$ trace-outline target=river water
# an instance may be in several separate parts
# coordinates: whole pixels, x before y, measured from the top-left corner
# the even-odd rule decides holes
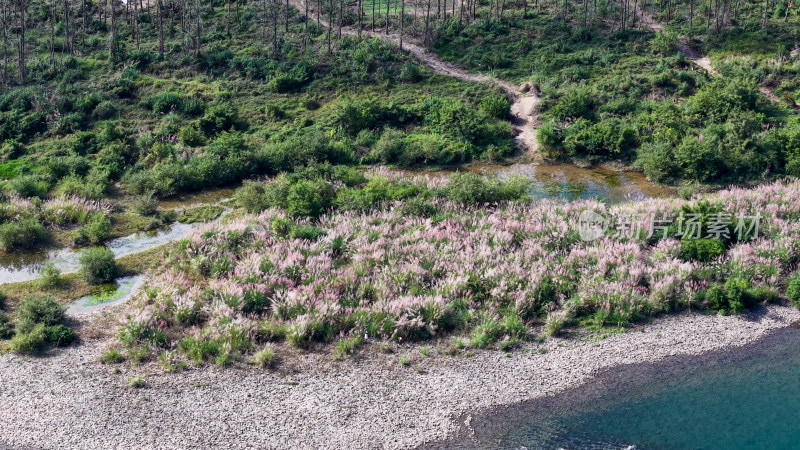
[[[679,357],[653,364],[623,366],[605,373],[584,385],[559,395],[482,415],[472,422],[481,448],[532,449],[772,449],[800,448],[800,352],[800,330],[788,328],[773,333],[751,345],[691,358]],[[474,448],[477,443],[468,437],[459,442],[450,442],[443,448]]]

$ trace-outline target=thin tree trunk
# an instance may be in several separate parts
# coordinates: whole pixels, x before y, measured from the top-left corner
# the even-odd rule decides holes
[[[163,0],[157,0],[157,16],[158,36],[159,54],[163,57],[165,52],[164,45],[163,22]]]
[[[327,48],[329,54],[332,50],[331,41],[331,37],[333,22],[333,17],[334,5],[333,0],[329,0],[328,24],[327,29]]]
[[[19,3],[20,30],[19,34],[18,55],[18,68],[21,84],[25,84],[26,80],[26,47],[25,43],[27,26],[26,22],[27,6],[27,0],[20,0]]]
[[[202,36],[201,25],[201,5],[200,0],[196,0],[196,14],[195,18],[196,26],[196,56],[200,56],[201,51],[202,47],[202,41],[201,34]]]
[[[49,55],[49,63],[52,69],[55,65],[55,59],[54,55],[55,49],[54,50],[55,28],[55,24],[56,4],[55,0],[53,0],[50,6],[51,9],[49,13],[50,36]]]
[[[372,22],[371,26],[371,30],[374,34],[375,30],[376,14],[375,1],[375,0],[372,0],[371,9],[371,20]]]
[[[86,46],[85,38],[87,31],[87,7],[86,0],[82,0],[82,34],[81,38],[82,42],[82,46],[85,52]],[[137,19],[138,21],[138,16]]]
[[[427,3],[425,19],[425,27],[423,43],[426,44],[428,43],[429,32],[430,18],[430,13],[432,0],[427,0]]]
[[[362,36],[363,7],[362,0],[358,0],[357,4],[358,10],[358,41],[361,42]]]
[[[766,30],[768,25],[768,18],[769,4],[769,0],[765,0],[764,5],[764,11],[761,25],[762,29]]]
[[[345,0],[338,0],[339,4],[338,30],[337,37],[338,40],[341,40],[342,36],[343,19],[344,15],[344,4]]]
[[[289,0],[286,0],[285,7],[285,33],[289,33],[289,25],[290,9],[290,5]]]
[[[401,51],[403,48],[404,25],[405,7],[405,0],[401,0],[400,22],[400,38],[399,45]]]
[[[385,21],[386,25],[385,26],[385,34],[389,35],[390,21],[390,4],[391,4],[390,0],[385,0],[386,2],[386,16]]]
[[[279,16],[280,4],[279,0],[274,0],[274,3],[272,7],[272,24],[273,54],[276,58],[278,54],[278,22]]]
[[[64,16],[64,42],[62,50],[62,62],[64,52],[71,52],[72,48],[70,28],[69,13],[69,9],[68,0],[63,0]]]
[[[304,26],[303,49],[304,54],[308,43],[308,33],[309,11],[309,0],[304,0],[305,15]]]
[[[9,21],[11,12],[8,8],[8,0],[0,0],[0,23],[2,27],[3,49],[2,47],[3,59],[3,71],[2,80],[4,85],[8,85],[8,21]]]

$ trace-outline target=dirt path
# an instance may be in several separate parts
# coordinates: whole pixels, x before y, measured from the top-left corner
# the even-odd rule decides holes
[[[713,67],[709,58],[702,55],[686,43],[680,42],[677,47],[686,57],[690,61],[707,71],[711,76],[717,76],[720,74]],[[637,12],[640,18],[640,23],[645,25],[648,28],[656,32],[661,32],[665,30],[665,27],[661,23],[657,21],[645,11],[643,11],[640,4],[637,8]],[[679,39],[683,39],[682,35]]]
[[[502,89],[511,102],[510,113],[515,143],[521,151],[534,155],[538,149],[535,128],[537,118],[535,109],[541,101],[534,88],[522,93],[519,88],[512,83],[483,74],[470,72],[454,64],[442,60],[436,55],[412,40],[408,36],[404,36],[402,48],[412,53],[417,60],[437,73],[465,81],[494,84]],[[370,38],[376,37],[387,42],[400,46],[400,36],[394,33],[373,32],[363,29],[360,35]],[[305,4],[303,0],[289,0],[301,14],[305,14]],[[308,20],[317,22],[316,12],[313,4],[309,4]],[[342,33],[346,35],[357,36],[359,31],[348,27],[342,27]],[[328,23],[320,18],[319,22],[321,26],[328,28]]]

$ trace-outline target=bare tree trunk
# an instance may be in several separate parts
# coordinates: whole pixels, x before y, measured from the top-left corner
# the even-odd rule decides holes
[[[274,4],[272,6],[272,31],[273,49],[273,53],[274,57],[278,57],[278,23],[280,7],[280,3],[279,0],[273,0]]]
[[[344,4],[345,0],[338,0],[339,4],[339,8],[338,27],[337,39],[341,40],[342,36],[343,19],[344,15]]]
[[[81,36],[82,42],[82,46],[85,52],[86,44],[85,39],[87,31],[87,7],[86,0],[82,0],[82,38]],[[138,15],[137,18],[138,21]]]
[[[26,80],[26,56],[27,58],[26,49],[26,34],[27,26],[26,22],[27,18],[26,16],[27,12],[27,0],[19,0],[19,9],[20,25],[18,51],[18,68],[21,84],[25,84]]]
[[[389,35],[390,21],[390,4],[391,4],[390,0],[386,0],[386,7],[385,30],[385,34]]]
[[[371,13],[372,19],[371,30],[374,34],[375,31],[376,13],[375,3],[375,0],[373,0],[371,6]]]
[[[200,0],[196,0],[196,14],[195,18],[196,28],[196,49],[195,54],[199,57],[201,52],[202,46],[202,40],[201,35],[202,37],[201,24],[201,5]]]
[[[403,48],[404,25],[405,7],[405,0],[401,0],[400,22],[400,38],[399,45],[401,51]]]
[[[425,26],[423,43],[426,44],[428,43],[429,32],[430,18],[430,13],[432,0],[427,0],[427,3],[425,19]]]
[[[11,12],[8,6],[8,0],[0,0],[0,23],[2,27],[3,49],[2,47],[3,59],[3,71],[2,80],[4,85],[8,85],[8,22],[10,19]]]
[[[331,53],[332,49],[331,42],[331,37],[333,22],[333,15],[334,7],[333,0],[329,0],[329,5],[327,35],[326,40],[327,38],[327,45],[328,53]]]
[[[62,61],[64,52],[72,52],[72,45],[70,29],[69,13],[69,9],[68,0],[63,0],[64,16],[64,45],[62,49]]]
[[[761,25],[762,29],[766,30],[768,25],[768,18],[769,4],[769,0],[765,0],[764,3],[764,11],[762,20]]]
[[[358,0],[357,4],[358,10],[358,41],[361,42],[362,36],[363,7],[362,0]]]
[[[693,27],[694,7],[694,0],[689,0],[689,5],[690,9],[689,14],[689,21],[690,37],[693,33]]]
[[[56,10],[56,4],[55,0],[53,0],[50,6],[51,9],[48,16],[50,28],[50,34],[49,57],[49,63],[52,69],[55,65],[55,59],[54,55],[55,49],[54,50],[55,28],[55,23],[54,25]]]
[[[286,0],[285,7],[285,33],[289,33],[289,25],[290,9],[290,5],[289,0]]]
[[[308,32],[309,12],[309,0],[304,0],[305,15],[304,26],[303,50],[305,52],[308,42]]]
[[[109,0],[110,5],[111,17],[111,31],[112,29],[111,38],[111,49],[109,55],[112,61],[116,62],[117,50],[117,38],[116,15],[116,8],[114,0]]]
[[[163,0],[157,0],[157,16],[158,36],[159,54],[163,57],[165,52],[164,47],[163,21]]]

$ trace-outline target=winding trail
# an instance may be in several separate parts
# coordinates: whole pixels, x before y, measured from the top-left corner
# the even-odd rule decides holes
[[[494,84],[501,88],[511,103],[510,107],[511,121],[515,143],[521,151],[530,155],[535,155],[538,148],[535,130],[538,118],[536,112],[536,108],[541,101],[535,87],[531,87],[526,83],[525,88],[521,88],[510,82],[480,73],[472,73],[454,64],[441,60],[438,56],[412,40],[407,36],[403,36],[402,49],[410,52],[420,62],[438,74],[444,75],[464,81]],[[378,38],[384,41],[400,46],[400,36],[395,33],[385,33],[362,30],[361,35],[370,38]],[[301,15],[305,15],[305,0],[290,0],[291,4],[299,11]],[[313,4],[309,4],[307,19],[312,22],[317,22],[316,12]],[[358,36],[358,30],[348,27],[342,27],[342,35]],[[320,25],[330,29],[329,25],[325,20],[319,19]]]
[[[720,76],[719,72],[713,67],[708,56],[704,56],[695,49],[684,42],[680,42],[677,47],[688,59],[698,66],[704,69],[712,76]],[[656,32],[664,31],[665,27],[651,16],[639,7],[637,7],[637,11],[640,16],[640,23],[644,24],[650,29]],[[769,99],[774,102],[780,104],[786,104],[786,102],[782,101],[774,92],[771,88],[764,86],[759,86],[758,90]],[[796,44],[794,48],[790,53],[790,57],[794,58],[798,56],[799,44]],[[792,104],[788,105],[800,113],[800,105]],[[682,35],[679,39],[683,39]]]
[[[708,72],[711,76],[718,76],[719,74],[712,65],[709,57],[701,54],[695,49],[683,42],[679,42],[676,47],[684,54],[687,59]],[[665,30],[664,25],[657,21],[649,14],[641,8],[641,4],[636,8],[640,18],[640,22],[653,31],[657,32],[661,32]],[[683,39],[682,35],[679,39]]]

